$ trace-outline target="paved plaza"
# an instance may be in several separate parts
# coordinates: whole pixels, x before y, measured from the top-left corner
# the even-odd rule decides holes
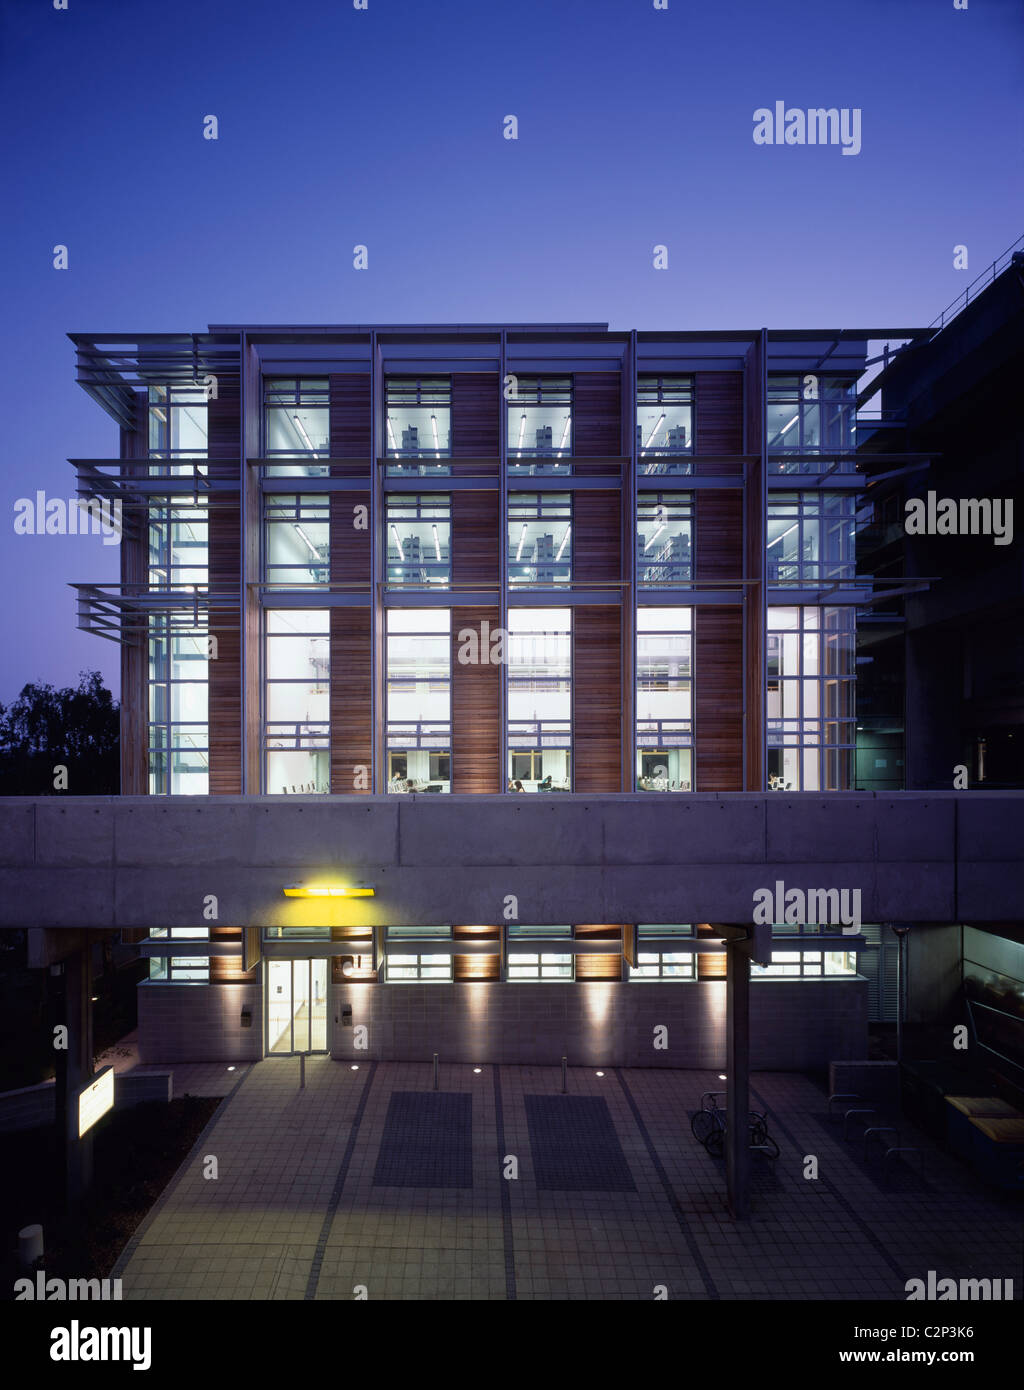
[[[1022,1296],[1022,1202],[982,1187],[965,1166],[902,1123],[903,1142],[923,1148],[923,1177],[897,1160],[886,1174],[881,1152],[843,1138],[841,1123],[828,1121],[825,1090],[798,1073],[754,1073],[751,1105],[769,1113],[770,1131],[782,1150],[776,1164],[755,1159],[752,1220],[736,1224],[726,1210],[724,1166],[693,1139],[689,1118],[703,1092],[723,1087],[715,1072],[571,1068],[565,1097],[558,1067],[441,1065],[437,1092],[430,1063],[364,1063],[359,1067],[317,1056],[306,1060],[306,1089],[299,1089],[299,1059],[269,1059],[230,1075],[234,1088],[116,1265],[126,1299],[865,1299],[902,1300],[911,1277],[1013,1278],[1016,1298]],[[805,1178],[809,1154],[818,1157],[818,1178]]]

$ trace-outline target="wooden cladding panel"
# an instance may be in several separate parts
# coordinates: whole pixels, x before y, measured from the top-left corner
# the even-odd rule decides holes
[[[484,659],[476,663],[462,663],[458,660],[459,632],[468,627],[481,634],[480,655],[485,659],[489,654],[490,642],[481,629],[486,621],[490,635],[499,627],[498,607],[463,607],[452,608],[451,644],[452,792],[495,793],[503,790],[502,770],[498,767],[500,745],[499,722],[501,666]]]
[[[219,379],[216,399],[212,398],[207,402],[208,453],[211,459],[237,460],[239,477],[241,472],[241,436],[240,387],[238,382]]]
[[[330,653],[331,679],[330,702],[331,789],[333,794],[372,793],[372,722],[371,711],[372,667],[371,612],[368,607],[344,607],[330,609]]]
[[[622,960],[620,952],[617,948],[614,952],[577,954],[575,958],[575,977],[577,981],[608,980],[622,980]]]
[[[721,472],[720,466],[712,464],[701,466],[700,454],[741,454],[743,450],[744,401],[743,376],[742,372],[698,372],[695,381],[695,472],[699,474]]]
[[[497,490],[483,491],[456,491],[451,494],[452,519],[451,536],[452,577],[454,583],[473,583],[496,587],[499,579],[500,536],[499,531],[499,495]]]
[[[329,493],[330,537],[330,576],[332,584],[344,586],[342,592],[370,592],[372,575],[371,562],[371,496],[369,491],[350,491]],[[355,522],[364,520],[367,525],[358,527]]]
[[[573,618],[573,730],[574,751],[573,786],[576,792],[587,793],[617,792],[621,790],[621,750],[622,704],[620,652],[621,624],[619,608],[608,605],[575,607]]]
[[[350,460],[348,464],[332,466],[332,476],[356,475],[369,472],[371,467],[372,433],[371,377],[369,372],[336,373],[329,377],[329,418],[330,452],[332,458]]]
[[[214,795],[239,795],[242,789],[241,638],[239,623],[223,624],[219,622],[209,630],[217,642],[217,657],[209,661],[209,794]]]
[[[236,795],[242,792],[242,726],[240,608],[241,604],[241,512],[238,503],[210,505],[208,516],[208,548],[209,586],[212,593],[237,595],[233,614],[221,607],[210,613],[210,635],[216,638],[216,654],[208,662],[209,732],[209,791],[211,795]],[[217,397],[208,401],[208,448],[211,474],[241,478],[241,455],[242,451],[239,383],[219,381]],[[218,964],[211,971],[211,978],[227,978],[215,972],[226,968]],[[226,461],[223,468],[218,468],[217,459]]]
[[[237,943],[238,954],[229,956],[216,955],[210,956],[210,982],[215,983],[246,980],[246,973],[243,969],[242,948],[242,927],[212,927],[210,934],[211,941]],[[182,954],[188,954],[183,944]]]
[[[501,396],[499,378],[497,372],[456,372],[451,376],[452,410],[451,422],[453,459],[466,458],[494,458],[493,472],[497,474],[498,466]],[[454,464],[453,473],[463,471]]]
[[[575,958],[575,977],[578,981],[597,980],[620,980],[622,976],[622,957],[621,953],[622,927],[618,925],[601,924],[597,925],[578,925],[574,927],[574,937],[583,939],[607,941],[610,949],[605,953],[576,953]]]
[[[454,954],[453,969],[455,981],[482,981],[495,982],[500,980],[500,955],[494,954]],[[493,926],[455,926],[453,929],[454,945],[460,940],[500,940],[501,929]]]
[[[574,581],[617,584],[621,576],[622,553],[620,507],[620,495],[617,490],[579,490],[573,493],[572,537],[572,573]]]
[[[744,577],[743,554],[743,492],[739,489],[732,490],[703,488],[695,491],[695,537],[696,577],[698,581],[735,583]]]
[[[698,972],[698,980],[725,980],[727,976],[727,956],[725,952],[720,953],[699,952],[697,956]]]
[[[573,381],[573,458],[615,458],[622,453],[622,393],[621,372],[576,372]],[[580,467],[575,470],[582,473],[596,471],[618,471],[617,466],[598,466],[592,468]]]
[[[743,790],[742,612],[739,607],[704,606],[696,608],[694,654],[696,778],[695,790],[701,792]]]

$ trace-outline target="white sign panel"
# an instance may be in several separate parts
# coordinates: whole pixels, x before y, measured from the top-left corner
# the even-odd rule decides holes
[[[82,1137],[102,1116],[112,1109],[114,1102],[114,1071],[112,1066],[107,1066],[92,1079],[79,1093],[78,1136]]]

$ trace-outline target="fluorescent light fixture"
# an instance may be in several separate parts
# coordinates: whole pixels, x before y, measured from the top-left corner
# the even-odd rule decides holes
[[[560,560],[565,547],[569,539],[571,528],[571,522],[567,527],[556,556],[556,563]]]
[[[571,415],[567,414],[565,418],[565,422],[559,446],[558,456],[561,456],[561,452],[565,444],[566,438],[569,431]]]
[[[308,449],[314,453],[314,456],[318,456],[313,444],[306,431],[298,414],[294,414],[293,420],[299,433],[300,433]]]
[[[647,550],[660,533],[666,528],[666,523],[662,521],[646,543],[644,549],[645,553]]]
[[[150,408],[152,412],[162,423],[167,423],[167,416],[163,407],[158,406],[154,406]]]
[[[439,563],[443,560],[439,541],[438,528],[436,523],[432,523],[431,528],[433,535],[436,559]]]
[[[397,449],[396,442],[389,414],[386,418],[387,433],[390,446],[393,449]]]
[[[526,412],[524,411],[521,416],[521,420],[517,445],[517,449],[521,451],[522,447],[527,418]]]
[[[523,521],[522,526],[521,535],[519,541],[516,554],[516,562],[520,560],[523,547],[528,529],[528,523]]]
[[[321,560],[322,558],[318,549],[301,526],[297,523],[293,523],[294,529],[307,545],[313,555],[317,560]]]
[[[653,440],[657,434],[666,416],[665,412],[662,412],[651,433],[646,442],[642,447],[641,453],[646,451],[650,446]]]
[[[436,457],[440,458],[437,427],[436,416],[432,413],[430,418],[433,437],[436,453]]]
[[[363,884],[344,885],[336,884],[315,884],[309,885],[297,883],[284,886],[285,897],[303,898],[366,897],[376,896],[374,886]]]
[[[392,522],[391,528],[399,554],[400,560],[404,562],[404,553],[398,531],[396,525]]]
[[[790,527],[767,544],[766,549],[769,549],[773,546],[778,543],[794,530],[797,528],[798,523],[794,522]]]
[[[799,414],[798,412],[780,432],[780,438],[786,434],[799,420]]]

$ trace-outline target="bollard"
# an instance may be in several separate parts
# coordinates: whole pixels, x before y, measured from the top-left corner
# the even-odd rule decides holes
[[[433,1053],[433,1089],[438,1091],[439,1074],[438,1053]]]
[[[305,1088],[305,1063],[306,1057],[305,1053],[299,1053],[300,1063],[300,1081],[299,1085],[301,1090]]]
[[[561,1060],[562,1078],[562,1093],[565,1094],[567,1089],[567,1057],[563,1056]]]
[[[36,1261],[42,1257],[44,1252],[43,1239],[43,1229],[41,1224],[32,1224],[21,1229],[18,1234],[18,1257],[19,1265],[23,1268],[32,1268]]]

